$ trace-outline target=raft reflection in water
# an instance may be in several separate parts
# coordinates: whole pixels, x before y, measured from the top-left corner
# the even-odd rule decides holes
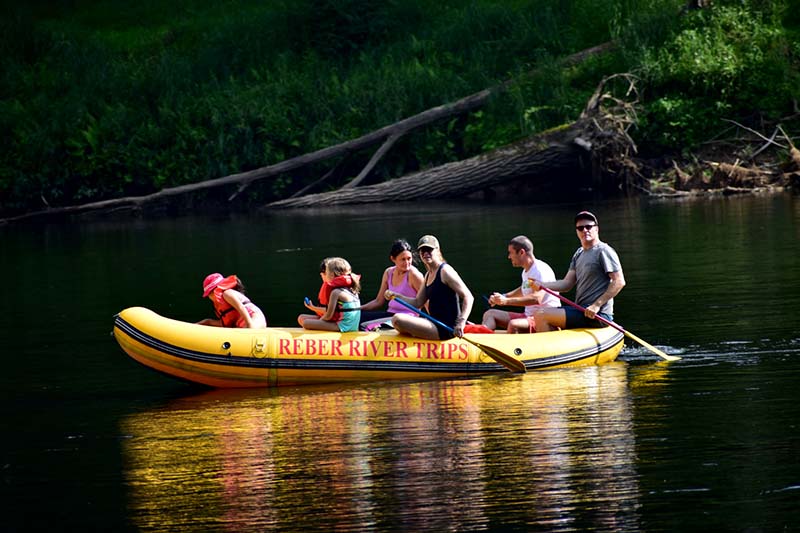
[[[304,388],[298,391],[215,391],[178,400],[163,407],[131,415],[122,424],[125,470],[129,481],[131,520],[138,529],[214,526],[235,529],[383,529],[470,530],[503,525],[615,529],[637,529],[639,496],[626,364],[614,363],[604,366],[544,372],[518,377],[488,377],[476,379],[351,387]]]

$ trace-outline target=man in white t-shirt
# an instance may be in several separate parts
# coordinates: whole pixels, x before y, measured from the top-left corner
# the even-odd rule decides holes
[[[522,267],[521,280],[521,285],[510,292],[502,294],[495,292],[489,297],[490,306],[514,306],[525,307],[524,312],[513,312],[497,309],[489,309],[483,314],[482,325],[491,330],[506,327],[509,333],[535,333],[535,325],[533,314],[538,307],[560,307],[560,302],[558,298],[541,290],[535,291],[531,288],[528,279],[534,279],[544,281],[555,281],[556,277],[551,267],[534,256],[532,242],[528,237],[520,235],[510,240],[508,244],[508,257],[514,267]]]

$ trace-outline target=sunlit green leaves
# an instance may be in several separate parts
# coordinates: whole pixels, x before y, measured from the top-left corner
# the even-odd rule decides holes
[[[0,210],[38,207],[43,194],[52,205],[141,193],[261,167],[347,140],[510,79],[516,82],[481,111],[420,130],[397,143],[374,173],[381,178],[470,156],[574,120],[603,75],[632,70],[641,74],[647,109],[637,134],[665,146],[680,147],[706,138],[715,118],[751,110],[778,117],[798,95],[800,62],[799,17],[782,2],[717,0],[711,8],[677,15],[685,0],[425,0],[364,3],[356,0],[225,0],[140,1],[92,0],[78,3],[17,5],[0,23],[0,125],[7,141],[0,146]],[[265,192],[252,187],[247,194],[284,194],[317,179],[327,168],[278,178]],[[613,38],[619,39],[616,51],[564,68],[559,59]],[[357,172],[372,153],[352,154],[343,172]]]

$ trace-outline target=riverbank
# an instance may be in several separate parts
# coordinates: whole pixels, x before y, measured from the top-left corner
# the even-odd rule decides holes
[[[778,194],[787,192],[800,193],[800,151],[792,145],[787,153],[780,146],[744,160],[742,154],[747,149],[743,145],[735,151],[721,149],[715,146],[690,154],[686,157],[664,157],[651,159],[627,159],[626,165],[635,167],[641,181],[624,188],[599,187],[590,172],[576,164],[574,172],[566,171],[545,180],[522,177],[500,185],[477,189],[468,194],[454,195],[452,199],[461,198],[487,204],[502,202],[525,202],[538,205],[591,200],[609,200],[626,196],[640,196],[665,200],[753,194]],[[259,205],[233,207],[224,189],[223,194],[167,195],[151,201],[133,198],[129,203],[114,200],[63,208],[43,210],[14,217],[0,219],[0,226],[18,223],[53,221],[178,217],[193,214],[225,215],[265,209]],[[383,201],[368,202],[374,204],[384,203],[397,204],[397,199],[387,198]],[[358,202],[344,202],[338,205],[365,205]],[[412,203],[425,202],[423,198]],[[324,204],[316,207],[325,210]],[[788,136],[785,142],[793,142]]]
[[[370,166],[370,184],[474,157],[579,119],[580,112],[599,80],[616,73],[631,73],[643,94],[633,141],[663,153],[695,149],[734,120],[755,130],[771,120],[790,114],[800,98],[800,19],[786,0],[766,3],[760,0],[693,2],[670,0],[593,3],[592,9],[537,0],[510,3],[494,0],[432,2],[423,0],[365,6],[358,2],[235,2],[235,8],[201,2],[116,4],[111,0],[92,0],[72,5],[18,4],[0,24],[3,75],[0,79],[0,124],[9,141],[0,145],[0,217],[125,198],[137,198],[260,169],[318,151],[502,83],[505,90],[489,99],[486,106],[427,125],[413,136],[386,139],[381,157],[370,147],[276,177],[260,186],[220,192],[238,196],[236,211],[281,200],[307,188],[336,190]],[[655,166],[657,174],[641,176],[657,185],[681,190],[682,180],[663,177],[672,169]],[[202,205],[215,201],[219,189],[176,204]],[[713,172],[706,168],[694,181],[710,180]]]
[[[746,194],[788,190],[800,192],[800,151],[794,145],[792,139],[787,136],[782,142],[769,138],[759,149],[744,143],[735,150],[710,145],[681,158],[660,160],[645,170],[652,177],[650,195],[669,197]],[[765,149],[772,144],[770,151]]]

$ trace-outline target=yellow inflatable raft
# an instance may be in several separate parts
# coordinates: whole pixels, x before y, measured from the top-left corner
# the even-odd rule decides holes
[[[146,308],[135,307],[124,310],[115,317],[114,336],[124,351],[139,363],[167,375],[194,383],[220,388],[247,387],[266,387],[343,382],[435,379],[507,372],[506,368],[496,362],[473,344],[457,338],[445,341],[431,341],[402,336],[393,330],[345,333],[310,331],[297,328],[238,329],[203,326],[165,318]],[[612,327],[592,329],[581,329],[532,334],[469,334],[470,339],[520,359],[528,370],[602,364],[615,360],[622,348],[624,336]]]

